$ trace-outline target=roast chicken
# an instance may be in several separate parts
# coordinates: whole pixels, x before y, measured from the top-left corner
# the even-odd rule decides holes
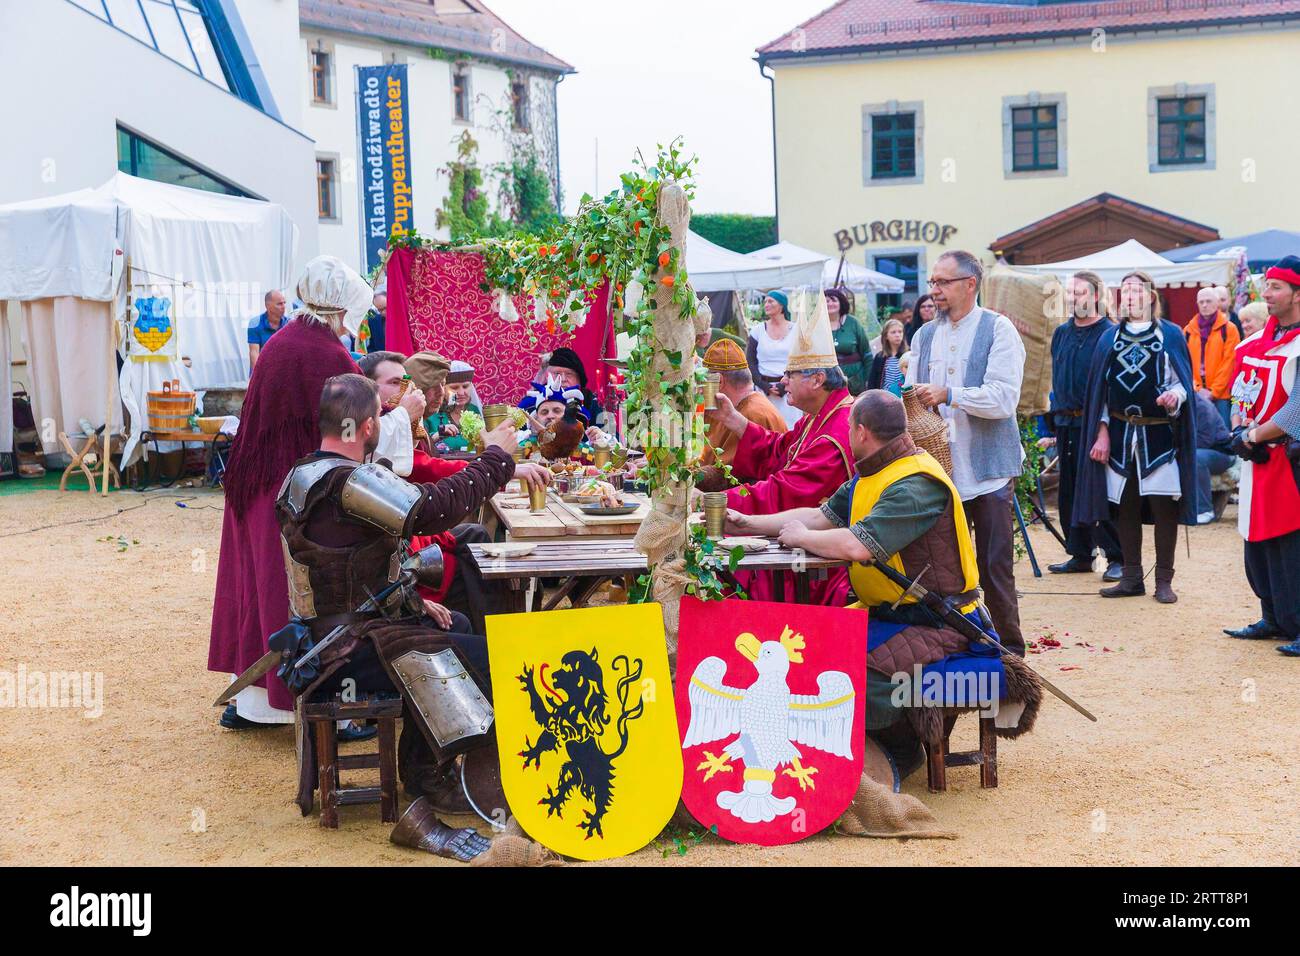
[[[562,417],[546,426],[538,437],[538,449],[545,458],[552,461],[569,458],[579,446],[586,432],[586,427],[577,414],[581,406],[578,402],[569,402],[566,407]]]

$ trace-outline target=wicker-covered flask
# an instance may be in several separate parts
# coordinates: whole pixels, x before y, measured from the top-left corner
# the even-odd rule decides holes
[[[948,436],[948,428],[946,420],[934,410],[923,405],[912,386],[905,386],[901,392],[907,420],[907,429],[916,445],[928,452],[940,463],[948,474],[952,475],[952,459]]]

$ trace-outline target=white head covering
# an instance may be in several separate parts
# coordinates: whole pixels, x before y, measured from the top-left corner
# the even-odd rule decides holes
[[[365,279],[340,259],[323,254],[308,262],[297,284],[297,298],[304,304],[292,314],[296,316],[306,316],[328,325],[339,320],[341,313],[343,326],[351,335],[356,335],[364,318],[372,306],[373,292]]]
[[[450,364],[449,374],[470,372],[472,376],[474,370],[473,366],[466,362],[458,360],[453,360]],[[471,377],[470,383],[470,387],[468,392],[470,403],[481,410],[483,406]],[[449,391],[448,396],[448,402],[451,396]]]

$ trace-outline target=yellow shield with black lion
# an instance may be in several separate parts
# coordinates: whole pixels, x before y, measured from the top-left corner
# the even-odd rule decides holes
[[[644,847],[661,832],[675,810],[682,786],[682,758],[660,607],[656,603],[489,616],[486,621],[502,785],[512,814],[530,837],[559,853],[586,861],[621,856]]]

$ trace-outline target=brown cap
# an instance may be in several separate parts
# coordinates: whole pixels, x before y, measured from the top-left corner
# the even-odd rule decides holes
[[[405,369],[416,386],[422,390],[445,384],[450,367],[450,362],[439,354],[431,351],[421,351],[407,358],[404,364]]]
[[[739,345],[729,338],[721,338],[711,344],[704,353],[703,360],[706,367],[713,371],[743,370],[748,368],[745,354]]]

